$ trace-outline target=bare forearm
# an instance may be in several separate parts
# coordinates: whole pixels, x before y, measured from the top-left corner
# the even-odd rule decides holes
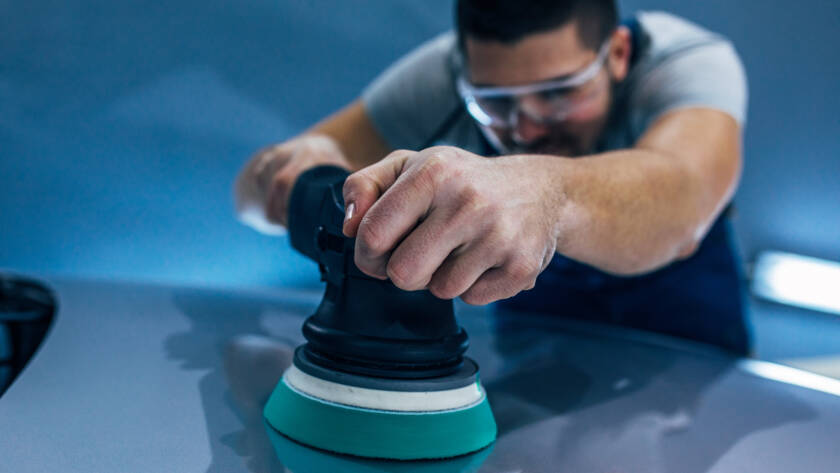
[[[306,134],[318,134],[330,137],[341,151],[344,157],[354,171],[363,168],[380,160],[391,151],[388,145],[375,129],[369,117],[361,100],[356,100],[341,110],[312,127]]]
[[[668,154],[649,150],[631,149],[577,159],[553,158],[550,167],[557,183],[556,189],[563,194],[557,217],[560,226],[557,251],[571,258],[616,274],[636,274],[653,270],[692,253],[714,219],[731,196],[731,191],[725,187],[708,185],[690,162]]]

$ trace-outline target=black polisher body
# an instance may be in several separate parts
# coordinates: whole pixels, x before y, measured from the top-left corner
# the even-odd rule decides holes
[[[348,171],[334,166],[318,166],[303,173],[296,181],[289,203],[289,229],[291,244],[297,250],[318,263],[322,279],[326,284],[325,295],[316,312],[305,321],[302,332],[308,342],[296,350],[294,362],[299,369],[316,377],[345,384],[376,389],[403,391],[433,391],[456,388],[477,382],[478,369],[474,362],[463,356],[468,346],[468,336],[455,320],[452,301],[439,299],[428,291],[403,291],[388,280],[381,280],[365,275],[354,263],[355,238],[347,238],[342,231],[345,212],[342,190]]]

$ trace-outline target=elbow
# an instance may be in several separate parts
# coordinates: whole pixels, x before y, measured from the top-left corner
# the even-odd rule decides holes
[[[699,222],[690,227],[690,231],[686,232],[675,247],[675,256],[672,261],[679,261],[687,259],[695,255],[699,249],[715,220],[719,215],[719,211],[713,214],[710,218],[702,222]]]
[[[684,260],[689,258],[695,254],[699,248],[701,241],[702,240],[695,237],[691,237],[691,238],[678,247],[676,256],[674,260],[679,261]]]
[[[626,277],[631,277],[640,276],[654,271],[664,266],[662,259],[644,258],[627,258],[620,260],[612,260],[596,266],[601,270],[613,276]]]
[[[647,257],[640,257],[642,254],[636,253],[624,258],[614,259],[604,264],[598,265],[600,269],[610,274],[617,276],[626,277],[641,276],[660,269],[670,264],[690,258],[698,251],[702,239],[692,236],[672,246],[670,251],[662,250],[647,254]]]

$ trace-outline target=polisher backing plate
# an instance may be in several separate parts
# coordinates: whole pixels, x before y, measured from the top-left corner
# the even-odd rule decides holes
[[[307,445],[334,452],[370,458],[409,460],[449,458],[477,451],[489,445],[495,440],[497,429],[488,401],[482,390],[482,395],[476,403],[456,409],[414,412],[381,410],[351,406],[319,399],[292,387],[283,377],[273,392],[264,408],[264,416],[273,428],[292,439]]]
[[[377,410],[419,412],[450,410],[469,406],[478,403],[484,395],[477,381],[477,377],[468,384],[458,388],[429,391],[420,391],[422,384],[416,391],[372,389],[325,380],[302,371],[292,364],[286,371],[283,378],[288,386],[293,390],[301,392],[318,399],[338,404]],[[407,383],[402,382],[400,387],[404,389]]]

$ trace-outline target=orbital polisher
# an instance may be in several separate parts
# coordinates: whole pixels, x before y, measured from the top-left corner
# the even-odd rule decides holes
[[[466,454],[487,447],[496,439],[496,424],[479,377],[478,364],[463,355],[468,347],[468,335],[455,321],[452,301],[439,299],[427,291],[402,291],[389,281],[372,278],[359,271],[354,262],[354,240],[343,235],[344,204],[341,190],[348,171],[334,166],[320,166],[304,172],[297,180],[290,197],[288,226],[292,247],[317,262],[327,290],[316,312],[305,320],[302,330],[307,342],[296,349],[292,365],[287,369],[264,408],[264,417],[273,428],[296,442],[325,450],[362,457],[404,460],[447,458]]]

